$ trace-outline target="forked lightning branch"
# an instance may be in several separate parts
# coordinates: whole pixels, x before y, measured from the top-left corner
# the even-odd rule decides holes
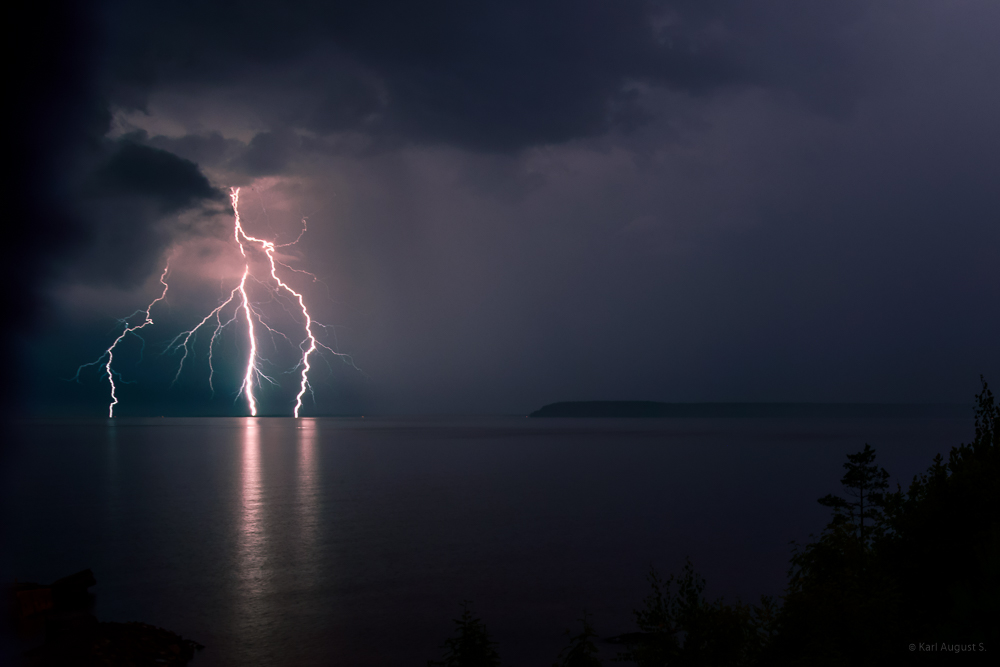
[[[297,244],[306,232],[305,220],[297,238],[290,243],[280,244],[247,234],[242,224],[239,211],[239,188],[232,188],[230,197],[234,213],[234,238],[243,260],[241,280],[231,290],[228,297],[193,327],[176,335],[165,350],[182,353],[174,379],[176,383],[190,353],[195,335],[203,329],[212,331],[208,347],[209,387],[214,392],[215,369],[213,363],[216,343],[223,330],[232,325],[245,327],[247,354],[237,398],[244,397],[251,416],[256,416],[258,409],[258,393],[264,383],[277,385],[276,380],[264,372],[258,350],[258,332],[263,329],[289,340],[287,335],[270,327],[248,294],[247,283],[251,279],[291,303],[301,316],[304,336],[297,346],[300,356],[298,362],[289,372],[298,372],[298,387],[292,412],[298,418],[305,394],[312,391],[309,378],[313,353],[324,351],[341,358],[352,366],[353,362],[348,355],[336,351],[318,340],[313,327],[320,326],[309,313],[303,294],[295,290],[279,276],[278,266],[289,268],[277,260],[275,255],[276,249]],[[143,310],[139,310],[122,320],[122,331],[98,359],[79,367],[74,379],[79,380],[81,371],[88,367],[99,367],[110,386],[109,417],[114,417],[115,408],[119,401],[114,364],[116,347],[129,335],[140,336],[139,331],[153,325],[152,308],[166,299],[169,289],[168,281],[169,261],[161,275],[162,293]],[[255,276],[251,266],[251,252],[261,252],[266,259],[266,276]],[[138,316],[142,316],[141,321],[130,324]]]

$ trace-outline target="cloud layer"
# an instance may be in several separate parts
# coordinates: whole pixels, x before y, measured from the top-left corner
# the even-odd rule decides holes
[[[522,412],[554,400],[620,398],[676,400],[966,400],[981,372],[996,375],[995,330],[1000,237],[996,226],[1000,95],[993,81],[1000,50],[988,29],[1000,16],[994,3],[969,1],[944,7],[932,2],[862,3],[612,2],[474,3],[173,3],[156,7],[117,2],[59,27],[52,38],[75,47],[39,66],[51,83],[23,82],[35,94],[25,110],[22,158],[30,164],[18,202],[29,228],[21,231],[32,295],[23,305],[29,357],[43,368],[32,402],[66,410],[100,401],[100,385],[51,389],[53,378],[101,349],[110,318],[140,305],[167,257],[187,258],[190,281],[180,278],[169,321],[179,326],[217,300],[231,231],[225,188],[244,187],[248,225],[288,236],[308,217],[306,242],[289,256],[290,267],[310,267],[323,282],[303,284],[341,348],[353,354],[367,376],[333,364],[317,387],[317,411]],[[194,410],[187,396],[168,392],[153,362],[134,371],[143,383],[136,410]],[[61,318],[80,334],[63,355],[43,353],[66,331],[52,327]]]

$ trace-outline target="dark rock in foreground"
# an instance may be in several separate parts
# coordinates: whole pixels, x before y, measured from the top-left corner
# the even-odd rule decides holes
[[[11,590],[13,617],[17,623],[19,634],[28,638],[44,635],[44,643],[24,654],[24,664],[34,667],[79,666],[178,666],[187,664],[203,646],[167,630],[143,623],[99,622],[92,612],[94,596],[87,590],[97,582],[92,572],[88,569],[58,580],[48,585],[33,583],[15,583]]]
[[[89,603],[91,596],[87,589],[96,584],[96,580],[91,570],[87,569],[60,579],[48,585],[27,582],[15,583],[13,588],[15,616],[22,618],[55,610],[63,610],[86,607]]]
[[[70,665],[88,666],[93,665],[177,666],[186,665],[203,646],[167,630],[143,623],[126,623],[98,622],[92,616],[89,621],[74,624],[26,655],[27,665],[42,667]]]
[[[548,404],[528,416],[535,418],[887,418],[948,417],[967,418],[973,409],[963,404],[889,404],[867,403],[666,403],[647,401],[572,401]]]

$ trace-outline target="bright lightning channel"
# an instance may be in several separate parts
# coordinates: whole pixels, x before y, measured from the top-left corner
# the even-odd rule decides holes
[[[301,368],[300,386],[293,412],[294,417],[298,418],[304,394],[311,389],[308,380],[308,373],[311,368],[309,358],[319,344],[312,331],[312,319],[309,314],[302,295],[294,290],[278,277],[274,253],[277,246],[272,242],[247,235],[242,226],[238,208],[239,198],[239,188],[233,188],[231,192],[231,200],[234,208],[236,237],[245,258],[246,255],[241,238],[249,242],[260,244],[261,248],[268,258],[270,267],[270,276],[279,287],[295,298],[299,305],[305,322],[304,326],[306,337],[298,346],[303,355],[297,367]],[[256,367],[255,350],[256,350],[247,298],[241,282],[241,291],[243,295],[243,304],[250,330],[251,342],[251,349],[244,381],[244,391],[248,398],[252,414],[256,415],[256,407],[252,391],[252,378]],[[286,245],[295,245],[305,232],[305,225],[296,240]]]
[[[190,352],[189,346],[199,330],[214,321],[214,326],[208,349],[209,387],[214,396],[214,377],[213,354],[216,341],[222,331],[242,315],[247,325],[248,355],[238,395],[245,396],[251,416],[256,416],[259,407],[254,387],[264,380],[276,385],[275,380],[264,373],[260,366],[255,321],[273,334],[285,335],[268,326],[251,301],[247,292],[248,277],[263,285],[252,273],[246,245],[255,245],[267,256],[269,265],[269,277],[273,284],[270,289],[284,292],[297,303],[303,319],[305,338],[297,345],[302,357],[292,370],[299,370],[299,386],[292,415],[298,419],[306,392],[312,392],[309,377],[311,355],[321,348],[340,358],[357,370],[350,356],[335,350],[320,342],[314,334],[313,325],[325,326],[313,319],[308,310],[303,296],[280,278],[277,272],[278,264],[296,273],[304,273],[316,280],[314,274],[290,267],[275,259],[275,249],[297,244],[306,231],[305,219],[297,239],[289,243],[279,244],[247,234],[242,225],[239,210],[239,188],[231,188],[230,198],[234,212],[234,237],[245,261],[241,280],[231,291],[229,296],[191,329],[178,334],[167,344],[165,352],[183,351],[172,385],[178,380]],[[164,286],[163,293],[146,307],[144,322],[130,327],[125,319],[125,329],[99,359],[78,368],[75,378],[79,379],[80,370],[88,366],[97,365],[107,358],[104,368],[111,385],[111,403],[109,407],[109,417],[113,417],[114,407],[118,402],[114,380],[114,372],[111,367],[115,347],[125,336],[154,323],[149,314],[153,306],[166,297],[168,286],[165,280],[167,273],[166,267],[159,280]],[[223,323],[222,314],[228,305],[236,303],[231,317]]]
[[[114,418],[114,408],[119,402],[117,396],[112,365],[114,358],[114,351],[118,344],[130,333],[134,334],[139,330],[153,323],[151,312],[153,306],[166,297],[169,287],[165,279],[169,269],[169,261],[163,271],[159,280],[163,287],[161,295],[148,304],[145,311],[136,311],[133,315],[144,312],[145,317],[141,323],[133,326],[128,325],[128,321],[132,316],[122,320],[124,327],[123,331],[96,361],[81,365],[77,370],[75,379],[79,378],[80,371],[85,367],[99,364],[106,357],[107,361],[104,365],[105,374],[110,384],[111,403],[109,405],[109,418]]]

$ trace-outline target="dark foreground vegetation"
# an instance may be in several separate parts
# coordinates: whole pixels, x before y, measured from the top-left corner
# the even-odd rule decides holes
[[[931,658],[984,658],[1000,650],[1000,409],[985,381],[977,398],[974,441],[953,447],[946,461],[939,453],[925,473],[915,477],[907,489],[890,489],[888,472],[876,464],[876,452],[868,444],[844,463],[843,496],[828,495],[818,500],[833,514],[828,525],[814,541],[794,547],[785,595],[780,600],[764,597],[756,604],[708,600],[704,595],[705,582],[688,562],[679,574],[663,578],[655,571],[649,572],[650,593],[634,612],[637,631],[603,640],[618,645],[615,661],[644,667],[785,665],[822,666],[891,665]],[[493,667],[501,664],[498,648],[466,602],[454,636],[444,643],[442,661],[427,664],[448,667]],[[584,613],[581,630],[556,659],[555,667],[595,667],[601,664],[598,635]]]

